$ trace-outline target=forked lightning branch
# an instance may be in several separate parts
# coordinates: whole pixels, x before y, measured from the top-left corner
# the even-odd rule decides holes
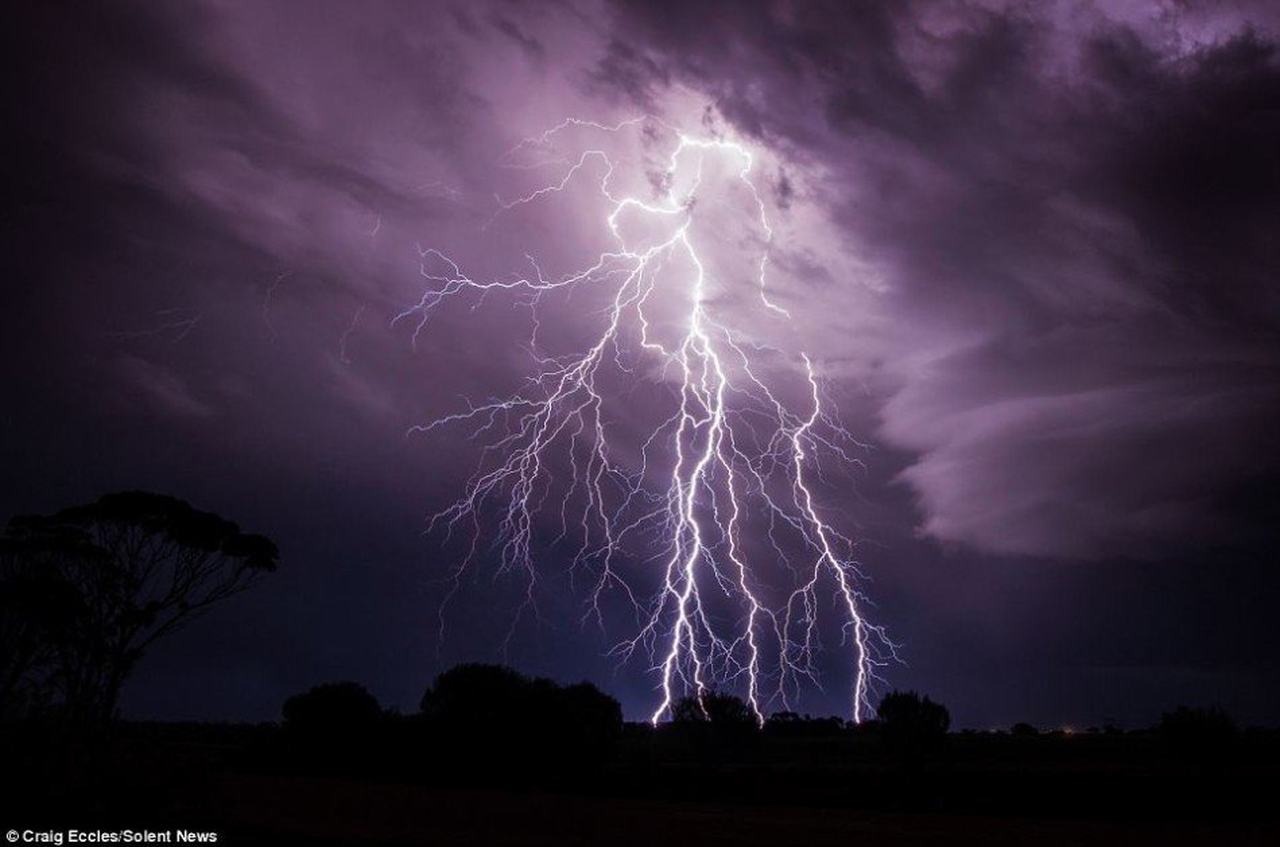
[[[867,714],[878,671],[897,657],[883,629],[869,621],[853,538],[838,529],[819,503],[824,467],[854,463],[856,442],[828,407],[815,364],[805,352],[769,350],[736,323],[724,292],[749,286],[756,319],[791,320],[770,293],[770,259],[779,246],[751,148],[719,134],[689,135],[647,116],[613,125],[571,119],[515,147],[507,160],[538,157],[531,167],[555,169],[554,177],[533,191],[501,202],[488,230],[520,207],[543,206],[550,215],[567,192],[590,186],[605,209],[597,224],[608,248],[571,273],[545,274],[533,249],[524,275],[474,279],[440,246],[420,248],[422,274],[428,285],[419,302],[395,318],[413,323],[415,343],[447,301],[509,296],[530,305],[530,375],[521,389],[506,397],[473,403],[413,429],[419,433],[464,426],[482,446],[480,465],[457,500],[430,522],[450,538],[466,537],[452,578],[491,563],[524,579],[526,605],[536,606],[545,546],[569,543],[574,573],[586,574],[586,613],[599,619],[621,606],[636,625],[614,648],[621,659],[648,661],[657,685],[651,721],[666,719],[679,698],[725,688],[742,694],[761,722],[770,710],[789,708],[805,685],[820,685],[823,633],[835,633],[850,672],[849,712],[856,722]],[[590,343],[573,352],[545,352],[540,336],[553,295],[588,289],[602,297]],[[565,151],[568,138],[616,139],[632,132],[659,161],[645,175],[646,193],[618,189],[622,169],[633,166],[600,142]],[[669,404],[639,436],[625,427],[635,395],[616,386],[647,380]],[[716,261],[725,248],[723,233],[738,227],[752,235],[735,243],[736,261]],[[552,500],[547,493],[557,484],[567,493]]]

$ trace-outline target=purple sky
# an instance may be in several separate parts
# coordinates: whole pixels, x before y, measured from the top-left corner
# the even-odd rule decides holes
[[[951,706],[958,724],[1149,722],[1177,703],[1221,703],[1248,723],[1280,721],[1280,671],[1274,658],[1280,385],[1280,17],[1269,3],[278,3],[239,2],[27,10],[11,109],[5,280],[0,308],[0,514],[50,510],[117,488],[169,491],[277,538],[285,560],[280,574],[153,652],[125,696],[135,716],[271,718],[286,695],[321,681],[353,677],[388,703],[412,708],[433,673],[460,659],[495,660],[521,587],[482,568],[459,592],[445,643],[436,638],[439,581],[457,552],[424,535],[425,517],[454,499],[478,457],[462,430],[406,438],[408,428],[517,385],[527,373],[528,312],[503,297],[443,309],[412,344],[412,325],[390,321],[423,294],[417,244],[444,248],[478,278],[527,272],[526,252],[561,273],[600,249],[600,209],[587,191],[491,219],[500,201],[530,192],[564,169],[512,167],[504,152],[570,116],[611,123],[649,112],[698,132],[711,126],[756,150],[781,245],[771,285],[794,319],[783,330],[744,309],[741,326],[755,339],[805,346],[852,430],[866,443],[865,470],[828,485],[826,506],[861,540],[877,618],[904,647],[889,682],[926,691]],[[651,704],[653,677],[605,657],[612,640],[578,624],[581,596],[550,596],[546,624],[521,627],[508,660],[531,672],[597,681],[639,718]],[[567,304],[547,320],[543,333],[574,340],[592,323],[586,308]],[[830,686],[803,701],[809,712],[842,712],[846,682],[834,666]]]

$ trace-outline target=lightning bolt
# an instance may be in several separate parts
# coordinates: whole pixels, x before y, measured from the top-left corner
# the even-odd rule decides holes
[[[715,273],[704,241],[715,233],[723,203],[701,197],[708,168],[721,168],[741,198],[754,231],[754,296],[765,313],[783,321],[791,315],[769,297],[768,270],[775,239],[750,148],[720,134],[691,137],[658,118],[648,116],[612,124],[570,119],[515,146],[500,163],[507,167],[560,168],[559,176],[525,195],[499,200],[486,229],[517,208],[543,204],[585,180],[595,185],[607,211],[602,221],[610,246],[583,269],[548,277],[532,255],[526,272],[502,279],[475,279],[437,247],[418,247],[425,293],[392,320],[411,323],[414,345],[444,303],[471,295],[474,309],[489,296],[506,293],[529,306],[533,318],[528,347],[535,369],[521,389],[411,428],[411,434],[462,426],[483,444],[481,463],[457,500],[429,520],[447,539],[464,529],[470,540],[451,573],[454,586],[480,555],[486,509],[495,511],[494,548],[499,571],[522,573],[527,589],[507,639],[526,610],[537,611],[535,536],[549,526],[553,545],[570,539],[574,550],[570,572],[591,574],[585,621],[595,619],[603,629],[608,597],[633,609],[638,627],[613,650],[622,662],[644,654],[656,679],[655,724],[668,717],[677,698],[728,686],[740,690],[760,723],[771,708],[788,708],[804,683],[819,684],[820,622],[830,611],[840,615],[853,678],[849,715],[862,721],[881,668],[897,659],[896,646],[868,617],[854,542],[824,517],[815,495],[825,463],[856,464],[856,440],[826,407],[822,383],[808,354],[788,357],[735,331],[711,290]],[[540,307],[547,297],[585,287],[604,293],[600,332],[586,348],[564,356],[542,352]],[[559,139],[567,133],[607,136],[639,131],[646,143],[666,150],[651,199],[614,189],[620,161],[600,145],[563,154]],[[629,394],[616,386],[646,381],[668,390],[672,405],[661,422],[623,448],[617,443],[628,416],[613,411]],[[555,507],[547,503],[567,463],[567,492]],[[648,243],[630,231],[634,221],[660,230]],[[648,574],[656,589],[636,587]],[[677,319],[663,316],[674,304]]]
[[[355,332],[362,316],[366,308],[366,304],[360,304],[354,312],[346,328],[340,335],[338,349],[340,362],[345,365],[351,365],[351,360],[348,355],[348,344],[351,337]]]

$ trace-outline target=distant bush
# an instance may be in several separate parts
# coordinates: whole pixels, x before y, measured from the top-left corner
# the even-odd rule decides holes
[[[1176,755],[1187,756],[1200,760],[1222,756],[1230,752],[1238,738],[1238,729],[1233,719],[1224,711],[1217,707],[1205,709],[1180,706],[1172,712],[1163,714],[1156,732],[1169,751]]]
[[[856,723],[850,721],[845,727],[847,732],[851,735],[857,737],[868,737],[879,738],[882,734],[882,721],[874,719],[866,719]]]
[[[285,762],[318,773],[349,773],[375,767],[380,753],[377,743],[384,720],[384,714],[376,698],[356,682],[345,681],[319,685],[287,699],[282,708],[284,731],[279,743]]]
[[[820,737],[838,735],[846,729],[845,721],[836,717],[814,718],[789,711],[773,713],[765,722],[764,730],[767,735],[775,737]]]
[[[885,696],[880,703],[877,712],[881,727],[880,732],[887,745],[898,754],[913,757],[936,752],[943,747],[950,724],[950,715],[945,707],[915,692],[895,692]]]
[[[698,697],[685,697],[676,702],[672,711],[673,722],[679,724],[696,724],[707,723],[717,728],[729,730],[739,729],[752,730],[758,728],[759,724],[757,717],[749,705],[739,697],[723,692],[710,691]]]
[[[574,741],[591,749],[603,749],[614,744],[621,734],[622,726],[622,708],[618,701],[586,681],[562,688],[558,697],[561,707],[561,725]]]
[[[382,710],[376,698],[362,686],[354,682],[347,681],[320,685],[286,700],[282,710],[285,729],[302,732],[341,732],[370,725],[381,716]]]
[[[622,711],[619,702],[587,682],[564,686],[547,679],[531,678],[503,666],[466,663],[440,674],[421,700],[421,718],[437,752],[474,766],[486,761],[505,760],[543,768],[600,761],[610,753],[622,731]]]
[[[510,668],[487,664],[463,664],[441,673],[423,695],[420,706],[423,717],[459,728],[488,729],[515,721],[522,722],[530,716],[529,711],[533,701],[532,681]]]
[[[750,706],[740,698],[726,692],[708,691],[699,697],[689,696],[676,701],[672,708],[672,719],[664,733],[675,742],[677,750],[683,750],[682,755],[719,760],[732,758],[755,749],[761,735],[759,721]]]
[[[284,727],[276,746],[261,755],[278,755],[285,766],[317,773],[362,773],[397,779],[481,779],[489,781],[572,778],[588,772],[612,755],[623,726],[621,704],[588,683],[562,686],[548,679],[530,678],[507,667],[482,664],[459,665],[439,675],[423,695],[419,714],[404,716],[384,711],[374,696],[356,682],[341,682],[322,685],[288,699],[283,707]]]
[[[1018,722],[1011,726],[1009,732],[1011,736],[1020,738],[1035,737],[1040,734],[1038,729],[1032,724],[1025,722]]]

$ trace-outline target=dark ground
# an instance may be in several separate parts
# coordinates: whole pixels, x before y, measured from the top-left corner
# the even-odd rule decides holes
[[[296,751],[279,727],[181,724],[123,724],[92,758],[98,764],[85,770],[85,748],[31,734],[5,740],[24,778],[10,790],[4,828],[129,827],[215,829],[224,843],[607,845],[722,844],[1279,844],[1280,818],[1274,803],[1280,737],[1270,732],[1245,732],[1229,751],[1176,751],[1150,733],[1047,735],[1025,738],[989,733],[951,734],[943,751],[907,763],[887,753],[876,738],[848,732],[813,738],[760,737],[731,747],[694,743],[675,734],[630,726],[610,756],[592,764],[518,760],[483,748],[434,756],[432,747],[378,751],[377,741],[356,753]],[[77,778],[64,778],[69,761]]]

